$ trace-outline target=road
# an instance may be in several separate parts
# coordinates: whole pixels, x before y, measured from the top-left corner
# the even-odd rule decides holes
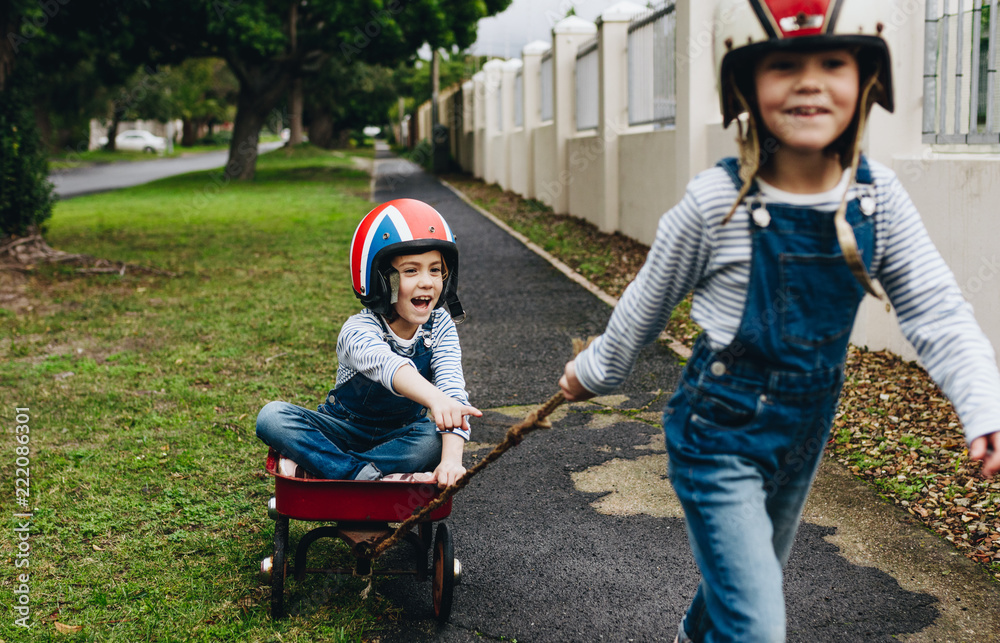
[[[50,174],[48,179],[55,185],[55,193],[62,199],[137,185],[167,177],[190,172],[220,168],[226,164],[228,157],[228,150],[224,150],[171,158],[158,158],[146,161],[125,162],[84,166],[57,171]],[[263,153],[282,147],[282,142],[270,142],[259,145],[259,153]]]

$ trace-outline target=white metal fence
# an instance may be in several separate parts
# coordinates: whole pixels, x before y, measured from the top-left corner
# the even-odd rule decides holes
[[[515,127],[523,127],[524,123],[523,98],[523,70],[519,70],[516,75],[513,89],[514,101],[514,123]]]
[[[654,124],[659,126],[674,124],[676,116],[676,16],[674,0],[668,0],[657,4],[631,21],[628,31],[628,108],[630,125]]]
[[[964,144],[1000,143],[1000,98],[997,73],[998,35],[997,0],[927,0],[925,10],[923,143]]]
[[[496,101],[497,129],[499,132],[503,132],[505,128],[504,129],[503,93],[499,84],[494,91],[494,100]]]
[[[540,78],[541,90],[540,94],[541,110],[541,122],[553,121],[554,89],[552,52],[551,48],[542,57],[540,65]]]
[[[576,61],[576,129],[579,131],[597,128],[598,124],[599,81],[598,72],[598,41],[596,37],[594,39],[583,44],[579,48]]]

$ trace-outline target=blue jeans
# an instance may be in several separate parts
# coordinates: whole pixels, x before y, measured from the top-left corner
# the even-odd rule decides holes
[[[718,378],[690,363],[680,388],[668,404],[664,418],[671,481],[684,510],[690,544],[703,579],[680,628],[679,639],[699,642],[779,643],[785,640],[785,613],[782,586],[782,571],[790,552],[803,507],[822,454],[839,391],[839,378],[829,372],[809,395],[782,398],[766,376],[756,381],[752,373],[730,373]]]
[[[310,410],[284,402],[277,401],[266,404],[257,417],[256,434],[261,440],[315,475],[325,479],[357,480],[371,480],[393,473],[430,471],[437,467],[441,456],[441,439],[434,422],[426,417],[405,426],[388,429],[347,422],[331,415]]]

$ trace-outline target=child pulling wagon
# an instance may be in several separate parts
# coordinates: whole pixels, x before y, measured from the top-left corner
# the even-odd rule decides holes
[[[566,367],[559,386],[570,401],[612,392],[627,376],[641,347],[655,340],[676,304],[693,289],[692,317],[703,329],[664,416],[670,479],[684,509],[689,538],[703,580],[679,628],[678,641],[772,642],[786,639],[782,573],[837,406],[850,330],[864,292],[888,298],[895,307],[902,329],[933,378],[953,402],[964,426],[972,459],[981,460],[987,477],[1000,469],[1000,381],[993,349],[979,328],[952,275],[929,238],[908,195],[890,169],[859,154],[865,121],[874,102],[893,111],[890,56],[882,33],[893,8],[887,0],[721,0],[715,22],[716,63],[724,123],[739,122],[740,159],[726,159],[692,179],[681,202],[663,216],[646,263],[622,297],[603,335]]]

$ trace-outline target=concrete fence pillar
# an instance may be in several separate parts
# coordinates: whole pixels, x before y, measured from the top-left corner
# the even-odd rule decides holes
[[[684,195],[687,183],[694,175],[713,164],[717,159],[708,157],[709,143],[709,124],[721,124],[721,114],[715,80],[713,38],[715,2],[705,2],[698,0],[676,0],[676,127],[676,159],[675,194]]]
[[[541,122],[541,58],[551,47],[550,43],[538,40],[531,42],[522,49],[523,66],[522,75],[523,125],[526,155],[521,161],[526,164],[525,170],[526,174],[525,197],[531,199],[536,198],[534,153],[534,131]]]
[[[643,6],[627,1],[617,3],[603,12],[597,21],[598,37],[598,135],[603,147],[603,153],[600,158],[603,165],[604,186],[599,228],[604,232],[614,232],[619,229],[620,214],[619,138],[629,127],[628,116],[628,27],[632,18],[646,10]]]
[[[498,98],[501,86],[502,70],[504,62],[497,59],[486,62],[483,66],[484,80],[482,98],[485,115],[483,145],[484,156],[483,179],[488,185],[498,181],[499,170],[496,166],[496,153],[495,146],[502,124],[499,120],[501,116]]]
[[[484,94],[485,96],[485,72],[479,71],[473,75],[473,119],[474,141],[473,174],[478,178],[483,178],[485,174],[485,138],[486,119]]]
[[[510,190],[512,181],[511,168],[512,158],[511,137],[515,127],[515,116],[514,101],[516,77],[523,65],[521,59],[511,59],[504,62],[501,71],[501,124],[502,130],[498,155],[497,182],[503,189]]]
[[[554,183],[545,187],[552,204],[553,210],[558,214],[569,214],[569,183],[571,179],[568,154],[568,139],[576,135],[576,108],[575,71],[577,50],[581,44],[593,37],[597,30],[596,24],[576,16],[568,16],[553,27],[553,81],[555,85],[553,95],[553,109],[555,130],[556,160],[557,174]]]

